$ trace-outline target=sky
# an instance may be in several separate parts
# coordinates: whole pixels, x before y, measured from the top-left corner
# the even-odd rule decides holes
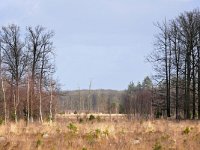
[[[158,32],[153,23],[160,22],[165,19],[169,20],[174,18],[183,12],[199,8],[200,4],[200,0],[0,0],[0,26],[5,26],[13,23],[19,25],[24,31],[27,26],[32,26],[41,25],[56,33],[53,40],[56,54],[56,71],[55,78],[60,82],[62,90],[87,89],[92,81],[92,89],[110,89],[121,90],[126,89],[128,84],[132,81],[136,83],[143,80],[145,76],[153,76],[153,71],[151,65],[145,61],[145,57],[153,50],[154,35]]]

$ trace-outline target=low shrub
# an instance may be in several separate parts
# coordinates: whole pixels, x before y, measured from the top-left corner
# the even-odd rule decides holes
[[[78,130],[77,126],[72,123],[71,123],[67,126],[68,128],[71,132],[76,133]]]
[[[36,146],[37,148],[42,145],[42,142],[39,138],[36,143]]]
[[[99,138],[100,137],[102,133],[100,129],[96,129],[94,134],[96,138]]]
[[[83,117],[82,119],[81,117],[79,120],[79,123],[83,123],[84,121]]]
[[[99,123],[101,121],[101,117],[99,116],[96,117],[96,118]]]
[[[160,143],[158,142],[156,142],[153,148],[153,150],[162,150],[162,147]]]
[[[103,131],[103,135],[107,137],[108,135],[109,137],[109,131],[110,130],[106,129]]]
[[[95,120],[95,116],[94,115],[90,115],[89,117],[89,121],[91,121]]]
[[[89,144],[93,144],[96,140],[97,139],[101,137],[103,133],[102,132],[100,129],[95,129],[97,130],[91,131],[90,132],[86,134],[86,139],[88,140]]]
[[[82,150],[87,150],[87,148],[83,147]]]
[[[74,114],[77,114],[77,111],[74,111]]]
[[[96,138],[95,137],[94,133],[91,131],[90,132],[86,134],[86,138],[89,143],[89,144],[93,144],[94,143]]]
[[[61,112],[60,112],[57,114],[63,115],[66,113],[63,111]]]
[[[190,133],[191,129],[188,127],[187,127],[183,130],[183,134],[187,134],[186,135]]]

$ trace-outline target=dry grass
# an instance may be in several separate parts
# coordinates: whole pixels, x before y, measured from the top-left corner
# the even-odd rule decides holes
[[[196,121],[183,121],[179,122],[163,120],[145,121],[134,121],[130,122],[123,120],[119,120],[111,122],[107,121],[85,121],[82,123],[75,121],[69,125],[71,123],[68,121],[60,121],[51,125],[47,123],[41,124],[38,123],[30,124],[27,128],[25,123],[21,121],[17,124],[10,123],[6,126],[4,125],[0,126],[0,149],[19,150],[32,150],[36,149],[53,150],[96,150],[100,149],[105,150],[120,150],[124,149],[131,150],[140,149],[149,150],[153,149],[158,150],[164,149],[193,150],[199,149],[200,145],[200,122]]]

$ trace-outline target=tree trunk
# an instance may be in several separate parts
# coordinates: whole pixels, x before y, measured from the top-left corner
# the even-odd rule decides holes
[[[198,119],[200,119],[200,27],[199,30],[199,36],[197,48],[198,56]]]
[[[52,117],[53,119],[52,111],[52,107],[53,95],[53,91],[52,78],[51,81],[51,93],[50,104],[49,107],[50,105],[49,112],[50,110],[49,120],[51,124],[52,122]]]
[[[198,47],[198,119],[200,119],[200,44]]]
[[[185,79],[184,84],[185,84],[184,87],[185,89],[184,90],[185,94],[184,99],[184,117],[186,120],[187,116],[187,74],[186,76],[187,72],[186,59],[185,61],[185,66],[184,71],[185,69],[184,74],[184,81]]]
[[[29,104],[30,106],[29,101],[30,96],[29,98],[30,94],[29,96],[30,88],[29,77],[28,75],[27,83],[27,87],[28,85],[27,90],[27,124],[28,126],[29,122],[30,111]]]
[[[6,97],[5,91],[3,78],[1,78],[2,82],[2,89],[3,93],[4,107],[4,121],[6,125],[7,122],[7,110]]]
[[[30,120],[33,124],[33,107],[34,93],[34,79],[31,80],[31,85],[30,96],[31,94],[30,103]]]
[[[15,92],[13,92],[13,96],[14,104],[14,113],[15,123],[17,123],[17,105]]]
[[[191,57],[190,59],[191,55],[190,49],[188,53],[187,51],[187,83],[186,92],[187,96],[186,94],[186,101],[187,99],[186,104],[186,109],[187,119],[190,119],[190,91],[191,79],[191,75],[190,77],[191,73]]]
[[[168,61],[168,57],[167,42],[167,30],[165,26],[165,34],[164,32],[165,36],[164,38],[165,42],[164,44],[165,48],[165,71],[166,85],[166,97],[167,111],[167,117],[170,117],[170,101],[169,96],[170,98],[169,87],[170,89],[169,84],[169,73],[168,75],[169,71],[168,68],[169,70],[168,64],[169,66]]]
[[[41,123],[43,123],[42,110],[42,81],[41,80],[43,79],[40,79],[40,83],[39,92],[40,101],[39,99],[39,109],[40,119]]]
[[[169,59],[168,72],[169,70],[168,77],[169,75],[168,84],[168,104],[167,117],[171,117],[171,57],[172,53],[171,55],[172,51],[171,47],[170,36],[169,39],[169,44],[170,42],[169,47]]]
[[[195,74],[195,58],[194,49],[192,55],[192,59],[193,63],[192,61],[192,66],[193,72],[192,70],[193,84],[193,119],[197,118],[196,117],[196,94],[195,96],[196,90],[196,83],[195,79],[196,81]]]

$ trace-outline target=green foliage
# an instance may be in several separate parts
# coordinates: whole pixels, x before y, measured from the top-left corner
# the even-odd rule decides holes
[[[153,150],[162,150],[162,147],[160,143],[158,142],[156,142],[153,148]]]
[[[127,92],[130,93],[131,93],[136,90],[136,88],[133,82],[130,82],[129,86],[128,84],[128,88]]]
[[[86,134],[86,138],[90,144],[94,143],[96,139],[100,138],[100,136],[101,138],[103,134],[106,135],[108,135],[108,131],[103,131],[103,132],[99,129],[94,130],[96,131],[90,131],[90,132]]]
[[[57,113],[61,115],[65,114],[65,112],[63,111],[61,112]]]
[[[48,115],[45,119],[47,122],[54,121],[54,118],[52,118]]]
[[[148,76],[146,77],[145,77],[142,83],[143,90],[144,89],[151,89],[153,85],[153,84],[150,78]]]
[[[155,116],[157,119],[161,117],[162,115],[162,114],[158,109],[155,113]]]
[[[133,82],[131,82],[129,83],[127,92],[130,94],[135,92],[136,91],[144,89],[151,89],[153,85],[153,84],[150,78],[148,76],[146,77],[145,77],[142,83],[142,85],[139,81],[136,86]]]
[[[107,129],[103,131],[103,133],[106,137],[110,134],[109,133],[108,129]]]
[[[95,132],[95,134],[94,134],[96,138],[99,138],[100,137],[102,133],[100,129],[96,129]]]
[[[67,126],[68,128],[72,133],[76,133],[78,130],[77,126],[72,123],[71,123]]]
[[[186,135],[190,133],[191,129],[188,127],[187,127],[183,130],[183,134],[187,134]]]
[[[190,113],[189,111],[189,119],[192,119],[192,115],[193,116],[191,111]]]
[[[0,124],[1,126],[4,122],[3,118],[1,116],[0,118]]]
[[[93,131],[90,131],[90,132],[86,134],[86,138],[90,144],[94,143],[96,139],[104,137],[107,137],[109,135],[109,131],[107,129],[104,131],[99,130],[101,129],[97,129]]]
[[[138,82],[136,86],[137,90],[141,90],[142,88],[142,86],[140,82]]]
[[[39,138],[36,143],[36,146],[37,148],[42,145],[42,142]]]
[[[89,117],[89,121],[91,121],[95,120],[95,116],[94,115],[90,115]]]
[[[86,138],[90,145],[91,144],[95,142],[95,136],[93,132],[91,130],[90,132],[86,134]]]
[[[123,105],[121,103],[119,106],[119,114],[124,114],[125,113],[125,109]]]
[[[83,147],[82,150],[87,150],[87,148]]]
[[[14,121],[16,116],[15,117],[15,113],[13,111],[10,115],[11,120]]]

